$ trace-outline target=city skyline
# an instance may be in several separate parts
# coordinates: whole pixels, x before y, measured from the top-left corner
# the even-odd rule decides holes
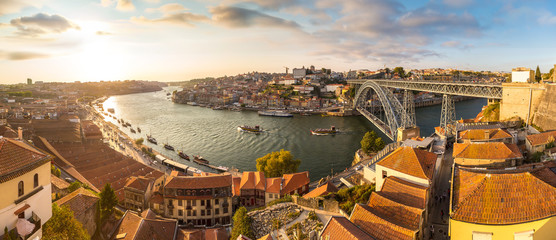
[[[379,0],[367,1],[347,0],[304,1],[288,0],[236,0],[184,1],[147,0],[41,1],[18,1],[9,0],[0,2],[0,35],[3,43],[0,49],[0,84],[23,83],[27,77],[39,81],[85,81],[142,79],[160,81],[179,81],[202,77],[232,75],[253,71],[270,72],[285,72],[284,66],[291,68],[312,65],[339,71],[401,66],[405,68],[430,68],[435,67],[479,70],[508,71],[517,66],[533,68],[539,65],[542,72],[548,72],[556,61],[555,48],[549,45],[556,35],[552,30],[556,25],[556,4],[549,1],[520,2],[516,1],[490,1],[486,3],[470,0],[418,1],[391,1]]]

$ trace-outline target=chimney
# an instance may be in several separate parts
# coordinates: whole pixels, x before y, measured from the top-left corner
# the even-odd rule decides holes
[[[486,140],[490,139],[490,134],[489,130],[485,130],[484,133],[484,139]]]
[[[18,138],[19,140],[23,140],[23,131],[21,127],[18,127]]]

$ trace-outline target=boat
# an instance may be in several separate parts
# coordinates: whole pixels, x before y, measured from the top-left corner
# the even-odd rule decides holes
[[[209,161],[205,159],[201,156],[197,155],[196,157],[195,155],[193,160],[196,164],[197,163],[201,165],[208,165],[209,163]]]
[[[188,155],[184,153],[182,152],[184,151],[179,150],[178,152],[178,156],[182,158],[183,159],[190,161],[190,159]]]
[[[258,114],[262,116],[267,116],[284,117],[293,117],[293,114],[290,113],[286,111],[272,110],[268,110],[270,111],[258,111]]]
[[[157,144],[157,140],[153,137],[151,135],[147,135],[147,140],[152,143],[155,144]]]
[[[238,131],[254,133],[260,133],[264,130],[257,125],[253,127],[248,126],[244,125],[240,126],[238,126]]]
[[[226,172],[230,169],[229,168],[224,166],[216,166],[218,167],[214,167],[214,169],[219,171]]]
[[[137,130],[140,134],[141,133],[141,129],[138,127],[137,126]]]
[[[166,148],[166,149],[174,151],[174,147],[166,143],[164,144],[164,148]]]
[[[327,135],[336,134],[338,132],[335,127],[336,126],[331,126],[331,128],[327,129],[317,129],[311,130],[311,133],[314,135]]]
[[[222,110],[225,108],[222,106],[216,106],[212,107],[212,110]]]
[[[300,115],[303,116],[311,116],[311,113],[307,112],[301,112]]]
[[[114,108],[107,108],[107,111],[110,113],[114,114],[115,112]]]
[[[197,106],[199,105],[195,102],[187,102],[187,105],[196,106]]]
[[[130,128],[130,130],[132,133],[136,133],[136,130],[132,128]]]

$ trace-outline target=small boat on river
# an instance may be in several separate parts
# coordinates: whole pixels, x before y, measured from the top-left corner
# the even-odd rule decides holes
[[[257,125],[253,127],[252,127],[244,125],[238,127],[238,131],[244,132],[255,133],[261,133],[263,131],[261,127]]]
[[[157,144],[157,140],[153,137],[151,135],[147,135],[147,140],[152,143],[156,145]]]
[[[201,156],[197,155],[196,157],[195,155],[193,161],[198,164],[203,165],[208,165],[209,163],[209,161],[205,159]]]
[[[338,133],[338,132],[335,127],[336,126],[331,126],[331,128],[327,129],[315,129],[311,130],[312,135],[316,135],[320,136],[325,135],[330,135]]]
[[[190,161],[190,157],[182,151],[180,149],[178,152],[178,156],[183,159]]]

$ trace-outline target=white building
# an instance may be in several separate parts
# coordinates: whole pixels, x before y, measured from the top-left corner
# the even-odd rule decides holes
[[[37,240],[42,238],[42,225],[48,221],[52,216],[52,212],[50,172],[50,156],[35,148],[24,141],[0,137],[0,191],[3,195],[0,198],[0,229],[7,227],[9,231],[15,231],[25,239]]]
[[[534,71],[528,68],[520,67],[512,69],[512,82],[525,82],[523,83],[533,82],[534,80]]]
[[[303,68],[294,68],[293,71],[293,77],[296,79],[303,79],[306,75],[306,70],[303,66]]]
[[[345,86],[341,84],[329,84],[325,86],[324,91],[325,92],[335,92],[337,88],[342,88]]]

